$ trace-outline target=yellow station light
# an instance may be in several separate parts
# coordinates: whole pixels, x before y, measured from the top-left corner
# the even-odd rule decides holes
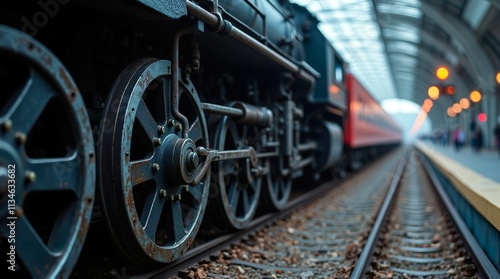
[[[436,86],[430,86],[428,90],[428,96],[433,100],[437,100],[439,97],[440,91],[439,93],[439,88]]]
[[[440,80],[445,80],[447,79],[449,75],[449,71],[446,67],[442,66],[436,70],[436,77]]]
[[[482,97],[480,92],[476,90],[475,90],[471,92],[469,96],[471,101],[476,103],[480,101]]]

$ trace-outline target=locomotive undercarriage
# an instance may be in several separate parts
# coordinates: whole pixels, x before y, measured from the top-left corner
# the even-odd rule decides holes
[[[2,212],[1,218],[16,217],[19,230],[17,236],[19,260],[15,268],[36,277],[57,274],[68,277],[82,247],[91,220],[106,222],[111,237],[125,256],[135,263],[143,265],[170,262],[180,257],[191,245],[204,219],[211,219],[214,224],[223,229],[241,229],[250,222],[259,207],[278,210],[285,206],[291,192],[293,179],[302,176],[306,167],[319,171],[315,151],[318,147],[314,138],[314,116],[305,117],[303,109],[298,104],[303,102],[314,73],[284,58],[265,45],[245,37],[242,41],[247,43],[259,53],[274,56],[272,65],[242,73],[232,68],[231,62],[210,55],[214,50],[206,50],[206,45],[198,46],[197,37],[208,32],[204,23],[195,18],[172,22],[127,21],[88,10],[89,18],[97,18],[96,22],[84,25],[76,12],[83,7],[68,5],[63,13],[53,16],[51,24],[39,28],[33,38],[16,29],[0,24],[0,54],[2,58],[0,76],[3,88],[1,118],[1,171],[14,163],[16,167],[16,187],[14,213]],[[57,199],[56,206],[40,211],[44,199]],[[2,185],[2,202],[7,201],[8,188]],[[2,226],[2,246],[7,246],[7,233]],[[59,45],[61,33],[69,43]],[[150,34],[166,34],[159,37]]]

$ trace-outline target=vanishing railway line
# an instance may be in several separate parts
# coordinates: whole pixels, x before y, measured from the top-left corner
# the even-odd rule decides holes
[[[326,184],[291,202],[285,211],[260,217],[253,222],[251,228],[215,239],[188,251],[182,260],[160,269],[130,276],[134,278],[407,278],[411,277],[434,278],[495,278],[498,274],[486,257],[481,256],[480,248],[461,231],[459,220],[449,213],[432,187],[433,180],[425,174],[421,159],[402,152],[394,152],[352,176],[339,182],[335,187]]]

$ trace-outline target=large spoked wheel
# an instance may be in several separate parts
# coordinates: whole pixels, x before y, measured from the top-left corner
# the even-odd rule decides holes
[[[280,168],[283,164],[283,157],[277,157],[270,160],[270,164],[267,166],[270,170],[264,178],[263,189],[263,206],[272,210],[279,210],[283,209],[286,205],[289,199],[290,194],[292,189],[292,177],[289,175],[284,175],[280,173]]]
[[[240,229],[244,228],[249,224],[256,212],[259,201],[262,177],[258,177],[251,170],[250,159],[245,159],[221,161],[213,165],[213,177],[214,179],[212,187],[217,187],[215,199],[221,215],[213,217],[216,224],[223,229]],[[245,149],[252,147],[257,151],[259,146],[258,129],[256,128],[237,124],[232,118],[225,116],[220,119],[217,129],[214,144],[214,148],[218,150],[234,150]]]
[[[95,162],[93,138],[87,113],[79,91],[68,72],[57,58],[36,40],[15,29],[0,25],[0,198],[2,206],[0,210],[1,225],[0,229],[1,237],[7,239],[1,241],[2,251],[7,251],[7,262],[12,276],[28,276],[34,278],[68,278],[77,260],[84,243],[89,225],[93,205],[95,188]]]
[[[196,91],[191,84],[179,83],[179,112],[188,118],[189,126],[188,138],[182,138],[182,127],[173,116],[171,87],[170,62],[165,60],[143,59],[134,63],[122,72],[115,84],[108,98],[100,133],[102,143],[99,149],[99,171],[100,187],[104,209],[111,233],[117,244],[128,258],[138,264],[145,265],[170,262],[180,257],[192,243],[201,223],[208,198],[209,173],[197,185],[188,186],[194,180],[195,170],[200,163],[196,150],[198,146],[208,147],[208,136],[205,120]]]

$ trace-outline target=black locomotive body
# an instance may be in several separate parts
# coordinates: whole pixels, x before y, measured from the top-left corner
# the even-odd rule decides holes
[[[12,230],[1,224],[2,247],[15,251],[11,268],[35,277],[69,276],[82,248],[90,222],[96,220],[106,224],[107,230],[121,252],[134,263],[142,265],[160,264],[179,259],[190,246],[203,223],[231,230],[247,227],[258,209],[279,210],[285,206],[296,178],[318,179],[326,174],[340,175],[349,164],[349,155],[344,153],[344,127],[348,108],[346,84],[344,78],[345,64],[318,29],[316,19],[304,9],[285,0],[135,0],[82,1],[78,0],[36,0],[0,3],[0,133],[1,219],[16,224],[14,244]]]

